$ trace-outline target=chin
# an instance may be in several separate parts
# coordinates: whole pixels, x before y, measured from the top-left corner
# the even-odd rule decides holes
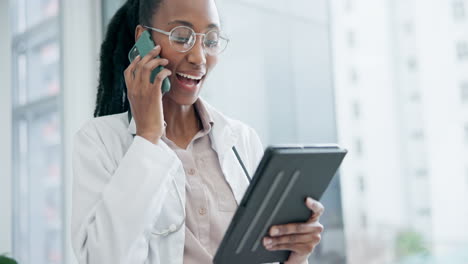
[[[179,105],[191,105],[195,103],[198,98],[199,92],[190,95],[186,94],[177,93],[176,90],[177,88],[172,89],[171,87],[171,90],[163,96],[163,101],[165,101],[169,100]]]

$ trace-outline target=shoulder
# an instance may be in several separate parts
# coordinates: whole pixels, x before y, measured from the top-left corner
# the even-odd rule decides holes
[[[85,142],[89,144],[113,145],[119,142],[123,145],[132,136],[128,131],[128,125],[127,112],[117,114],[93,118],[86,123],[79,129],[75,135],[75,144],[79,144]]]
[[[120,134],[125,131],[126,132],[128,128],[129,123],[127,117],[127,112],[122,113],[94,118],[90,120],[81,127],[77,134],[85,134],[99,136],[108,136],[112,134]]]

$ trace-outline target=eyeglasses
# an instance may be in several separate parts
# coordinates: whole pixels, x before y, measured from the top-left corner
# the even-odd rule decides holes
[[[146,28],[154,31],[168,36],[170,41],[171,47],[175,50],[179,52],[186,52],[190,50],[194,45],[196,41],[196,36],[202,36],[202,41],[205,52],[210,55],[217,55],[224,51],[229,41],[227,37],[221,35],[221,33],[216,29],[208,31],[207,33],[195,33],[193,29],[189,27],[185,26],[178,26],[174,28],[169,32],[160,29],[154,28],[147,26],[143,26]]]
[[[186,52],[190,50],[194,45],[198,36],[202,36],[202,41],[205,52],[210,55],[217,55],[224,51],[229,41],[227,37],[221,35],[221,33],[216,29],[211,30],[206,33],[195,33],[193,29],[189,27],[185,26],[178,26],[174,28],[169,32],[160,29],[154,28],[147,26],[143,26],[146,28],[156,32],[161,33],[168,36],[170,41],[171,47],[175,50],[179,52]]]

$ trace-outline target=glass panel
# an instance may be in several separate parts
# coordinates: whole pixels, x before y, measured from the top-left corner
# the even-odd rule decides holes
[[[16,19],[14,24],[15,30],[15,32],[19,32],[17,33],[23,32],[26,28],[26,0],[19,0],[15,2],[17,3],[16,4],[15,8],[16,12]]]
[[[29,209],[28,199],[29,195],[28,174],[28,169],[25,165],[28,161],[27,152],[28,154],[28,125],[26,121],[22,120],[18,122],[17,132],[18,137],[16,146],[18,146],[17,152],[17,158],[18,164],[16,164],[17,177],[15,179],[16,184],[15,201],[15,213],[14,215],[15,219],[14,223],[16,223],[15,227],[15,238],[14,243],[16,256],[25,263],[29,262],[27,247],[29,236]]]
[[[17,89],[17,99],[19,104],[23,104],[27,102],[27,56],[24,54],[20,54],[17,59]]]
[[[44,262],[51,263],[61,263],[62,258],[61,241],[61,190],[60,135],[60,130],[59,117],[57,113],[53,113],[45,116],[40,116],[31,123],[30,134],[30,163],[28,167],[32,170],[29,175],[29,184],[35,187],[30,189],[30,214],[35,221],[31,223],[31,236],[30,241],[31,245],[43,245],[43,247],[31,247],[31,259],[44,259]]]
[[[47,96],[56,95],[60,90],[60,76],[59,65],[60,47],[57,40],[52,40],[41,43],[31,49],[28,58],[27,68],[28,76],[27,101],[33,101],[42,97]]]
[[[19,136],[18,140],[19,152],[19,162],[17,166],[20,177],[16,187],[18,191],[17,198],[17,203],[19,207],[15,216],[18,224],[15,236],[15,254],[20,263],[40,263],[63,263],[62,238],[62,207],[61,148],[60,122],[58,113],[54,112],[45,114],[34,116],[30,122],[23,121],[19,122]]]
[[[59,9],[59,0],[18,0],[10,1],[14,12],[12,16],[13,35],[12,39],[13,59],[12,63],[13,75],[13,85],[12,92],[14,104],[13,113],[14,142],[12,147],[14,154],[14,186],[13,190],[14,204],[13,237],[14,257],[21,263],[33,263],[37,264],[64,263],[63,242],[63,228],[62,165],[61,128],[60,116],[55,102],[43,99],[52,97],[59,98],[61,77],[60,64],[60,32],[57,17]]]
[[[59,4],[58,0],[28,0],[27,7],[27,26],[30,27],[49,18],[56,16],[58,12]]]
[[[18,0],[13,3],[15,9],[16,15],[13,26],[14,26],[14,33],[18,34],[24,32],[28,29],[35,26],[40,23],[45,21],[58,15],[59,7],[59,0]]]

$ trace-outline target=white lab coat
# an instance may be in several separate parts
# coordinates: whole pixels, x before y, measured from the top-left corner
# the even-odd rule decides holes
[[[79,263],[100,264],[137,263],[154,264],[182,264],[185,234],[185,226],[166,236],[153,235],[151,231],[164,230],[182,224],[185,207],[185,172],[181,163],[174,151],[161,140],[154,144],[139,136],[134,136],[136,129],[134,121],[128,122],[127,112],[93,119],[84,126],[75,136],[73,159],[73,167],[74,179],[73,183],[71,233],[73,248]],[[234,145],[248,171],[252,176],[262,156],[264,151],[260,140],[255,131],[244,123],[226,117],[200,98],[214,121],[210,136],[213,149],[217,152],[223,173],[239,205],[248,184],[248,180],[232,149]],[[181,192],[182,204],[179,200],[173,179]]]

